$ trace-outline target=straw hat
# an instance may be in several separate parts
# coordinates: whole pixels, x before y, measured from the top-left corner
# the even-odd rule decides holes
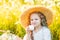
[[[48,27],[51,23],[53,18],[52,12],[48,9],[44,7],[32,7],[34,8],[29,8],[28,10],[21,14],[20,21],[23,27],[27,27],[29,24],[29,17],[32,12],[41,12],[46,16]]]

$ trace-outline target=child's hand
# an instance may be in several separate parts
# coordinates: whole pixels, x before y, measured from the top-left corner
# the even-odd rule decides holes
[[[34,27],[33,25],[29,25],[26,30],[26,32],[28,35],[31,34],[32,31],[33,33]]]

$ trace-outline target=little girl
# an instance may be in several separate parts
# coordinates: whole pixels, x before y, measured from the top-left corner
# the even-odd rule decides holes
[[[44,13],[38,10],[47,11],[47,9],[43,9],[43,8],[33,8],[27,11],[29,11],[31,12],[24,15],[25,17],[24,19],[26,19],[26,16],[25,15],[29,14],[29,16],[27,16],[29,21],[28,20],[29,24],[27,25],[27,28],[26,28],[26,35],[24,36],[23,40],[53,40],[51,39],[51,33],[50,33],[50,30],[48,29],[48,23],[47,22],[48,22],[48,19],[46,19],[47,15],[45,15],[46,13],[45,12]],[[52,17],[49,13],[50,16]],[[33,12],[32,10],[34,10]],[[50,21],[51,19],[49,19]],[[23,21],[22,19],[21,21]],[[26,23],[26,20],[25,20]],[[34,9],[35,9],[35,10]],[[43,9],[43,10],[42,9]],[[31,11],[30,10],[31,10]],[[49,16],[48,16],[49,17]]]

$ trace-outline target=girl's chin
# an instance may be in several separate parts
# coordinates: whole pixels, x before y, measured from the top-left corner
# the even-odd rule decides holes
[[[38,25],[33,25],[35,27]]]

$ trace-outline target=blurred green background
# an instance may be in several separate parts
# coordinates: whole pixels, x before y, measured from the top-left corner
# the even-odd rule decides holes
[[[26,33],[25,29],[24,29],[22,25],[21,27],[20,20],[20,14],[22,14],[28,7],[33,6],[43,6],[49,8],[51,11],[52,9],[53,15],[53,20],[51,21],[53,21],[49,27],[48,27],[51,31],[52,36],[52,40],[60,40],[60,1],[58,0],[0,0],[0,30],[6,30],[4,31],[10,30],[10,32],[14,34],[19,36],[19,37],[23,38]],[[0,35],[4,34],[2,33],[4,32],[0,32]]]

